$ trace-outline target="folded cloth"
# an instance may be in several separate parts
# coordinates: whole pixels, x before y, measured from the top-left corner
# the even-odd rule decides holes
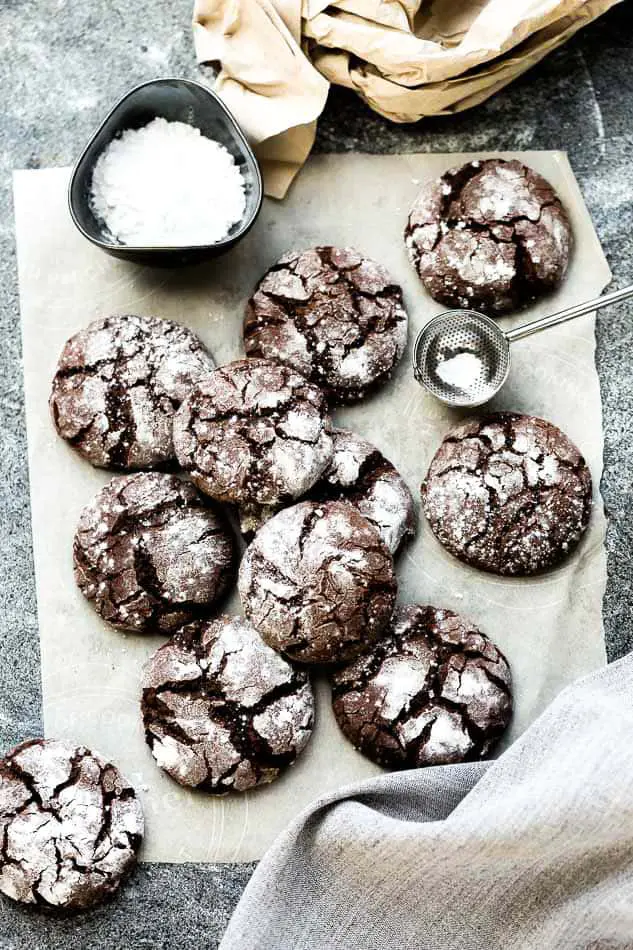
[[[220,950],[518,950],[625,950],[633,945],[633,654],[567,688],[509,750],[494,762],[429,768],[385,775],[323,798],[307,810],[280,836],[259,865],[236,910]]]
[[[330,81],[354,89],[375,111],[397,122],[413,122],[426,115],[455,112],[477,104],[511,81],[619,0],[358,0],[194,0],[194,39],[198,61],[220,67],[216,89],[233,111],[262,157],[267,194],[281,198],[309,153],[315,137],[315,121],[325,105]]]

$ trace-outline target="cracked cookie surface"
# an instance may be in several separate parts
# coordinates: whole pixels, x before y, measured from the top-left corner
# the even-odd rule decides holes
[[[494,644],[473,625],[453,612],[422,605],[408,605],[396,609],[391,628],[368,653],[332,675],[332,698],[335,717],[345,736],[365,755],[381,766],[397,769],[471,761],[485,757],[506,729],[512,714],[511,672],[506,659]]]
[[[234,579],[236,567],[235,539],[222,512],[190,483],[170,474],[149,472],[114,477],[82,512],[75,536],[73,549],[75,578],[80,589],[103,619],[119,629],[142,633],[172,633],[181,625],[209,612]]]
[[[244,554],[239,572],[238,585],[244,612],[268,644],[290,659],[304,663],[340,663],[370,647],[386,627],[393,611],[397,588],[392,556],[375,527],[349,502],[303,502],[278,513],[260,529]]]
[[[565,558],[578,543],[589,522],[592,500],[592,479],[584,458],[566,435],[551,423],[534,417],[507,412],[493,414],[466,422],[448,433],[433,459],[422,487],[423,510],[437,539],[453,555],[472,566],[501,575],[530,575],[555,566]]]
[[[411,210],[405,232],[405,240],[411,260],[429,294],[449,308],[468,308],[493,316],[506,314],[555,289],[566,274],[572,242],[570,221],[558,195],[543,177],[516,160],[489,159],[475,161],[448,171],[438,180],[428,182],[421,190]]]
[[[53,382],[49,403],[57,433],[95,466],[127,471],[161,467],[174,460],[172,426],[174,413],[193,384],[212,370],[216,364],[202,342],[188,329],[171,321],[134,315],[116,315],[95,321],[69,339],[62,350]]]
[[[221,501],[249,504],[272,505],[291,502],[305,493],[321,475],[332,456],[331,425],[324,394],[291,368],[267,360],[245,359],[228,364],[218,369],[194,387],[177,412],[174,422],[174,441],[179,463],[204,492]]]
[[[244,346],[248,356],[269,358],[289,365],[322,388],[333,402],[349,402],[357,400],[387,378],[404,353],[407,337],[407,315],[404,308],[402,291],[383,267],[350,248],[317,247],[309,250],[287,252],[263,277],[247,307],[244,325]]]
[[[123,778],[115,766],[83,747],[76,748],[56,740],[34,739],[21,744],[0,761],[0,891],[14,900],[53,909],[79,910],[100,903],[116,891],[122,880],[133,868],[143,835],[143,815],[134,790]]]
[[[317,501],[338,500],[351,502],[378,531],[391,553],[395,554],[406,536],[415,534],[416,521],[413,497],[405,481],[395,468],[374,445],[351,431],[334,428],[332,432],[334,451],[332,460],[321,479],[310,492],[310,498]]]
[[[273,781],[282,771],[293,763],[310,738],[314,715],[314,699],[307,673],[295,669],[264,642],[250,624],[241,618],[224,616],[212,621],[195,623],[185,627],[151,657],[143,672],[142,710],[147,742],[158,765],[180,784],[219,794],[247,789]]]

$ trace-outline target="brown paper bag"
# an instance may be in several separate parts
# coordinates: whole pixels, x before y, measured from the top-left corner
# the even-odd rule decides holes
[[[515,78],[620,0],[383,0],[195,0],[194,37],[198,61],[220,65],[216,88],[258,150],[268,194],[281,199],[312,148],[317,119],[323,109],[331,82],[356,90],[375,111],[397,122],[413,122],[426,115],[454,113],[478,104]]]

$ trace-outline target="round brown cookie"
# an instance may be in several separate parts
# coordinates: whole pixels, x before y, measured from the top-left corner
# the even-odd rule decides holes
[[[506,659],[488,638],[469,622],[452,612],[428,606],[408,605],[397,609],[391,627],[369,654],[361,656],[332,676],[333,709],[338,723],[345,736],[366,756],[382,766],[398,769],[476,760],[486,756],[507,727],[512,715],[511,673]]]
[[[53,382],[49,403],[57,432],[94,466],[125,470],[161,467],[173,460],[172,422],[175,410],[194,383],[212,370],[215,364],[202,342],[188,329],[171,321],[134,315],[117,315],[95,321],[69,339],[62,350]]]
[[[137,473],[132,475],[114,477],[82,512],[74,540],[74,561],[75,579],[81,591],[104,619],[117,628],[140,633],[169,633],[198,616],[208,614],[213,605],[227,590],[234,577],[236,564],[235,541],[222,512],[199,493],[193,485],[173,475],[160,473]]]
[[[359,399],[388,376],[403,354],[407,338],[407,315],[404,308],[402,291],[383,267],[350,248],[317,247],[303,252],[292,251],[283,256],[265,275],[248,304],[244,324],[244,343],[247,356],[268,358],[288,364],[325,390],[334,401],[347,402]]]
[[[466,422],[448,433],[433,459],[422,487],[423,509],[437,538],[452,555],[475,567],[501,575],[530,575],[554,566],[567,556],[579,541],[589,522],[592,500],[592,479],[584,459],[569,438],[551,422],[525,415],[503,412]]]
[[[266,642],[289,659],[306,663],[334,663],[344,661],[366,649],[381,635],[392,614],[397,588],[392,556],[375,528],[349,503],[332,501],[323,503],[305,502],[281,511],[260,529],[244,554],[239,573],[238,585],[244,611]]]
[[[414,534],[416,522],[413,498],[407,484],[395,468],[374,445],[352,432],[342,429],[332,429],[334,453],[331,463],[321,479],[310,492],[310,498],[317,501],[338,500],[351,502],[374,526],[393,555],[397,552],[405,536]]]
[[[516,160],[489,159],[475,161],[448,171],[438,180],[428,182],[422,189],[412,207],[405,232],[405,239],[411,260],[430,295],[448,307],[472,309],[493,316],[508,313],[551,291],[562,281],[567,269],[572,241],[570,221],[558,195],[544,178]]]
[[[123,778],[116,767],[82,746],[75,748],[67,743],[49,739],[33,739],[19,745],[0,761],[0,891],[14,900],[50,909],[77,910],[98,904],[111,895],[134,866],[143,834],[143,815],[134,790]]]
[[[142,711],[147,742],[158,765],[180,784],[216,793],[245,790],[275,780],[282,770],[293,763],[310,738],[314,714],[314,699],[308,676],[298,671],[265,644],[250,624],[241,618],[224,616],[212,621],[195,623],[182,629],[150,658],[143,673]]]
[[[269,505],[292,501],[304,494],[320,476],[332,457],[330,421],[324,396],[321,391],[292,369],[266,360],[240,360],[219,368],[196,386],[184,401],[174,419],[174,441],[179,462],[201,489],[216,499],[229,502]]]

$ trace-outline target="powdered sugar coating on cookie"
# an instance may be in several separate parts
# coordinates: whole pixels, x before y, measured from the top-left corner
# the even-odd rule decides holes
[[[215,371],[192,390],[176,415],[174,423],[174,441],[179,462],[203,491],[218,500],[266,505],[290,502],[304,494],[318,479],[330,461],[332,454],[331,425],[324,397],[321,391],[292,369],[269,361],[252,359],[233,362]]]
[[[141,633],[170,633],[193,618],[207,614],[227,589],[235,574],[235,542],[225,517],[218,507],[200,494],[193,485],[173,475],[149,472],[114,477],[83,511],[75,536],[73,552],[76,582],[84,595],[107,622],[120,629]]]
[[[144,670],[142,708],[147,741],[157,764],[181,784],[215,793],[242,791],[275,780],[282,770],[293,763],[310,738],[314,715],[314,700],[307,674],[297,670],[265,644],[250,624],[241,618],[223,616],[213,621],[188,625],[151,657]]]
[[[512,713],[511,673],[506,659],[494,644],[472,624],[450,611],[417,604],[397,608],[391,626],[369,654],[359,657],[332,676],[333,709],[338,723],[343,732],[361,752],[379,764],[391,768],[411,768],[476,760],[486,756],[508,726]]]
[[[562,280],[566,272],[572,243],[572,233],[568,217],[558,195],[544,178],[516,160],[491,159],[472,162],[446,172],[440,179],[424,185],[411,210],[405,234],[405,240],[411,260],[430,295],[448,307],[473,309],[492,316],[507,313],[554,289]]]
[[[246,551],[240,567],[238,585],[244,612],[268,644],[290,659],[306,663],[339,663],[369,648],[381,634],[392,615],[397,587],[392,556],[375,528],[349,502],[304,502],[278,513],[260,529]]]
[[[465,423],[448,433],[432,461],[422,491],[423,509],[435,535],[451,554],[473,566],[502,575],[529,575],[555,566],[571,552],[587,528],[591,511],[592,485],[590,472],[578,449],[560,429],[545,420],[513,413],[497,413]]]
[[[122,777],[116,767],[83,747],[74,748],[63,741],[36,739],[21,744],[0,761],[0,891],[16,901],[57,909],[80,909],[100,903],[113,893],[135,864],[143,833],[142,811],[133,789]]]
[[[382,266],[350,248],[318,247],[307,250],[288,252],[266,273],[248,304],[244,326],[244,344],[247,355],[280,361],[292,367],[322,388],[334,401],[347,402],[357,400],[388,376],[400,359],[406,346],[408,322],[401,289]]]
[[[163,466],[174,459],[172,432],[173,415],[192,385],[212,370],[215,364],[203,343],[190,330],[172,321],[134,315],[116,315],[95,321],[69,339],[62,350],[52,387],[50,406],[56,429],[79,453],[95,466],[124,470],[146,469]]]
[[[334,448],[333,458],[323,476],[310,493],[311,498],[318,501],[333,500],[349,501],[375,526],[392,554],[396,553],[405,537],[415,533],[415,509],[412,495],[405,481],[395,468],[374,445],[351,431],[334,428],[332,432]]]

